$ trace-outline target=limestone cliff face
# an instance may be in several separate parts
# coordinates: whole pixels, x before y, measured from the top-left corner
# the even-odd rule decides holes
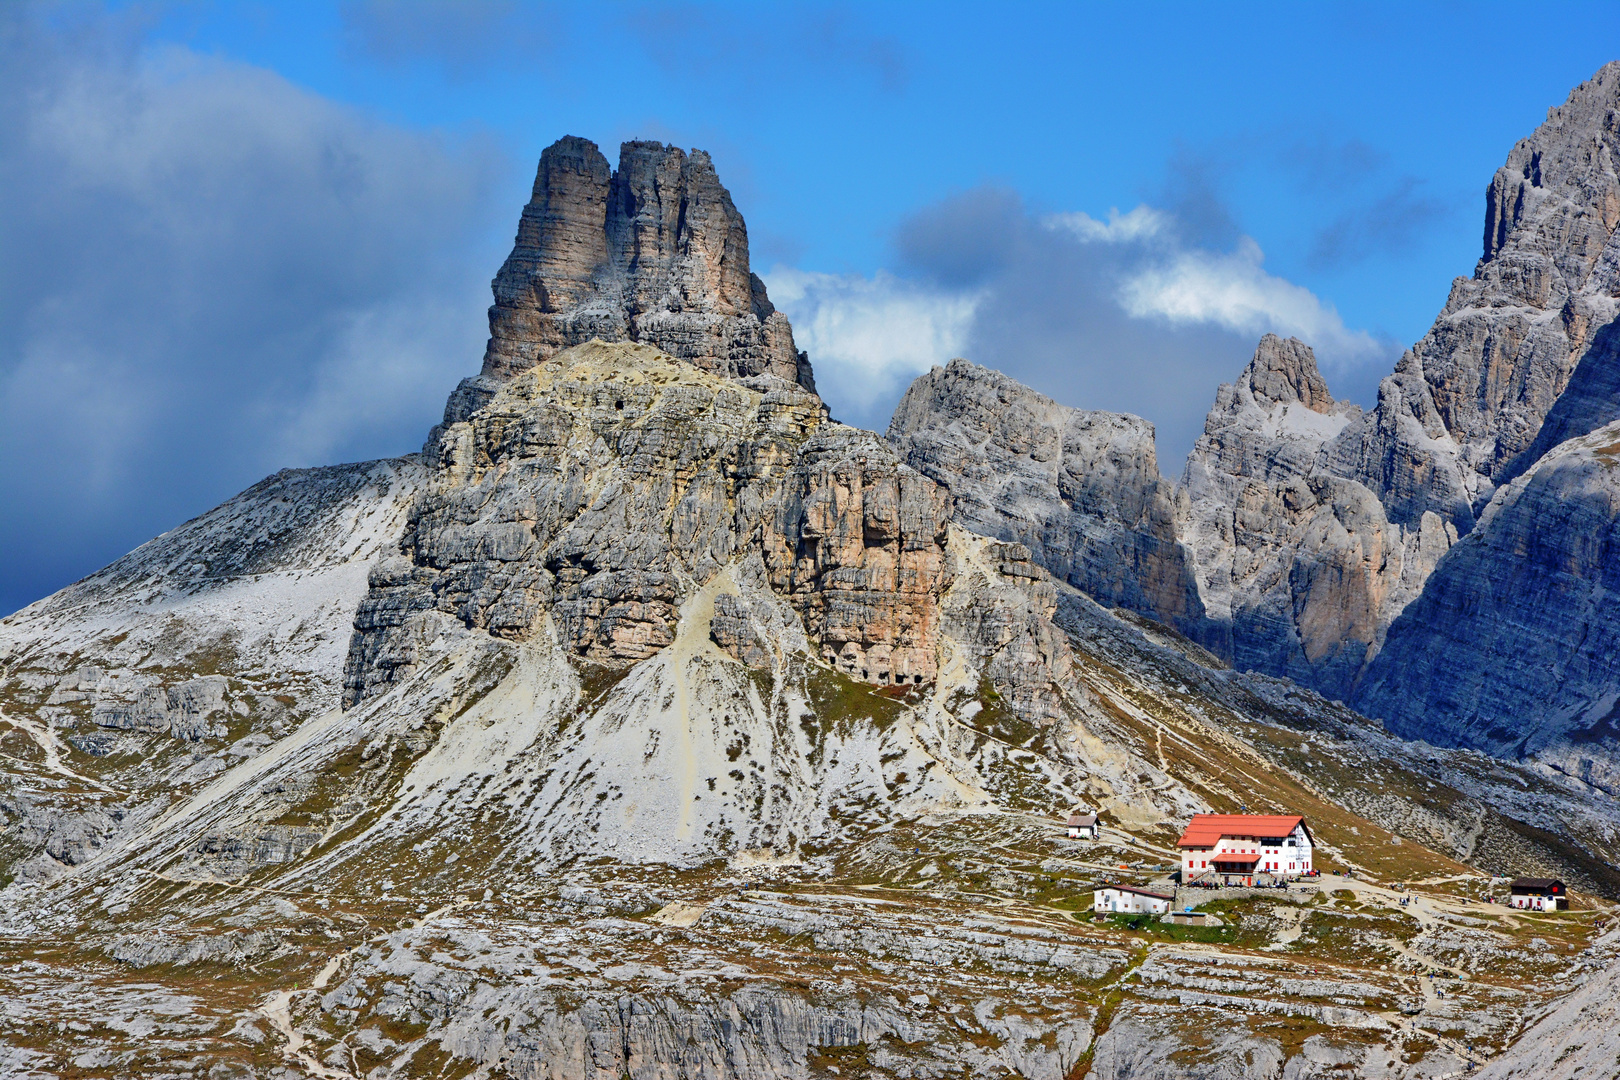
[[[1536,441],[1540,429],[1579,367],[1591,366],[1587,381],[1612,380],[1614,349],[1603,331],[1614,318],[1620,286],[1620,181],[1616,169],[1620,137],[1620,62],[1609,64],[1575,90],[1530,137],[1516,145],[1487,188],[1483,255],[1471,279],[1458,278],[1436,323],[1381,385],[1377,409],[1347,427],[1330,450],[1326,465],[1335,474],[1363,482],[1377,495],[1391,520],[1410,526],[1431,510],[1465,533],[1500,483],[1522,472],[1554,444]],[[1620,404],[1611,397],[1596,416],[1588,408],[1578,426],[1561,419],[1559,429],[1565,439],[1620,416]]]
[[[471,416],[441,429],[429,450],[430,482],[413,510],[397,557],[378,567],[359,613],[344,687],[350,706],[414,670],[418,644],[438,634],[444,621],[511,640],[525,640],[549,621],[575,656],[617,666],[645,659],[672,643],[680,604],[733,561],[753,557],[770,588],[790,600],[826,660],[867,681],[917,683],[934,677],[939,595],[948,587],[943,548],[949,505],[945,490],[902,464],[878,436],[829,421],[820,399],[791,383],[768,381],[759,388],[709,373],[645,345],[593,343],[559,353],[508,381]],[[733,655],[763,656],[770,644],[753,641],[737,612],[722,612]]]
[[[995,371],[957,359],[916,379],[896,410],[887,434],[909,465],[951,490],[954,519],[971,531],[1028,546],[1033,560],[1061,579],[1103,601],[1141,613],[1198,637],[1204,630],[1203,611],[1186,555],[1177,539],[1174,491],[1158,474],[1152,425],[1133,416],[1065,407]]]
[[[1620,793],[1620,622],[1613,605],[1620,592],[1620,421],[1556,448],[1516,481],[1499,490],[1475,529],[1441,560],[1421,595],[1390,628],[1386,651],[1370,666],[1356,704],[1401,734],[1443,745],[1469,745],[1507,756],[1531,755],[1612,793]]]
[[[1304,346],[1265,339],[1239,384],[1222,389],[1184,474],[1190,506],[1188,533],[1203,599],[1213,621],[1230,628],[1232,658],[1238,666],[1287,676],[1332,696],[1350,698],[1365,667],[1378,656],[1388,627],[1423,589],[1428,575],[1457,536],[1467,534],[1499,485],[1510,482],[1563,442],[1620,418],[1620,333],[1614,322],[1620,290],[1620,177],[1620,62],[1603,68],[1514,149],[1487,189],[1483,253],[1471,279],[1456,279],[1445,307],[1426,336],[1402,357],[1370,412],[1333,403]]]
[[[1411,527],[1390,521],[1374,492],[1362,483],[1333,475],[1324,466],[1332,441],[1362,417],[1358,405],[1333,401],[1308,345],[1267,334],[1237,383],[1223,385],[1187,464],[1183,482],[1189,502],[1186,536],[1208,617],[1226,631],[1236,667],[1287,676],[1339,699],[1347,696],[1364,663],[1378,650],[1389,622],[1417,592],[1430,568],[1456,537],[1444,520],[1431,511]]]
[[[808,359],[794,348],[791,326],[770,304],[763,282],[750,271],[746,225],[706,154],[650,142],[625,142],[616,172],[592,141],[566,136],[542,153],[531,199],[523,211],[514,248],[496,278],[483,376],[494,381],[508,378],[570,346],[594,339],[643,342],[725,377],[772,375],[814,390]]]

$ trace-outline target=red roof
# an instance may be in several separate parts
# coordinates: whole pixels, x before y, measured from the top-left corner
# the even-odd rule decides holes
[[[1235,853],[1220,853],[1212,856],[1217,867],[1225,864],[1252,865],[1260,860],[1258,854],[1243,855]]]
[[[1287,836],[1305,820],[1300,815],[1239,815],[1195,814],[1178,842],[1178,847],[1213,847],[1225,836],[1244,836],[1270,838]]]

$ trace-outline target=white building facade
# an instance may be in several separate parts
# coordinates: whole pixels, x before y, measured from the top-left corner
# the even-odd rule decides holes
[[[1314,872],[1312,835],[1303,817],[1295,815],[1227,815],[1201,814],[1194,816],[1178,842],[1183,883],[1200,879],[1226,881],[1236,878],[1249,879],[1262,874],[1285,879],[1308,875]]]
[[[1508,902],[1511,907],[1528,910],[1543,911],[1567,910],[1569,906],[1567,888],[1560,879],[1518,878],[1511,883]]]
[[[1160,914],[1167,913],[1174,902],[1174,897],[1130,886],[1109,886],[1095,890],[1093,911],[1099,913]]]
[[[1095,841],[1099,834],[1099,824],[1096,814],[1089,814],[1075,813],[1070,816],[1067,822],[1067,834],[1070,839],[1083,839]]]

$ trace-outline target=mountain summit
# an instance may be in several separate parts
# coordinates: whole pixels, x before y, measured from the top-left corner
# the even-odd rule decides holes
[[[549,1080],[1003,1080],[1461,1075],[1484,1059],[1546,1071],[1516,1039],[1578,979],[1603,980],[1548,1018],[1575,1069],[1614,1025],[1617,934],[1596,932],[1620,888],[1620,810],[1578,776],[1404,741],[1338,703],[1215,656],[1259,640],[1305,681],[1327,668],[1349,679],[1459,528],[1432,509],[1414,527],[1385,514],[1374,488],[1328,470],[1329,450],[1366,419],[1330,395],[1305,344],[1267,337],[1238,384],[1222,388],[1184,490],[1160,477],[1145,420],[1065,407],[962,359],[917,380],[885,437],[834,422],[749,261],[744,223],[703,152],[626,142],[615,172],[593,143],[569,137],[548,148],[495,292],[483,369],[456,388],[422,453],[390,461],[281,473],[0,624],[0,1073],[263,1080],[513,1076]],[[1175,879],[1178,837],[1193,815],[1245,810],[1306,820],[1320,880],[1270,866],[1219,895]],[[1486,569],[1547,508],[1590,488],[1586,520],[1600,520],[1616,442],[1596,431],[1507,487],[1475,530]],[[1543,918],[1476,903],[1502,872],[1561,877],[1578,907]],[[1093,892],[1109,884],[1205,913],[1152,922],[1091,912]],[[1102,820],[1090,838],[1066,837],[1061,821],[1078,807]]]
[[[542,152],[531,198],[523,211],[514,248],[496,276],[483,376],[506,379],[565,348],[595,339],[644,343],[719,375],[736,378],[768,375],[815,390],[808,357],[794,347],[791,325],[770,303],[763,281],[750,270],[747,228],[706,152],[639,140],[623,143],[616,172],[594,142],[569,135]]]

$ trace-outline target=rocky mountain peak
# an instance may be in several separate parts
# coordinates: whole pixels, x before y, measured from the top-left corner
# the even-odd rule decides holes
[[[642,342],[726,378],[770,376],[814,390],[809,358],[795,349],[790,322],[770,304],[764,283],[750,271],[747,228],[707,154],[648,141],[624,142],[616,171],[592,141],[569,135],[542,152],[530,201],[523,209],[514,248],[494,280],[489,339],[482,374],[503,381],[566,348],[594,339]]]
[[[1620,896],[1619,714],[1620,422],[1555,449],[1497,496],[1465,541],[1435,512],[1395,522],[1369,485],[1331,471],[1362,413],[1333,400],[1303,343],[1267,337],[1239,381],[1222,386],[1179,493],[1157,473],[1152,425],[1134,416],[1070,408],[966,360],[934,369],[910,387],[885,438],[834,422],[749,264],[742,221],[703,153],[628,142],[616,171],[586,139],[548,148],[497,292],[487,373],[464,381],[420,457],[281,473],[0,625],[0,1076],[159,1075],[193,1080],[507,1075],[568,1080],[791,1080],[878,1075],[943,1080],[1374,1076],[1611,1077],[1620,1018],[1620,935],[1602,898]],[[1193,890],[1157,864],[1193,814],[1247,808],[1307,818],[1322,878],[1266,892]],[[1221,912],[1201,929],[1080,915],[1102,872]],[[1187,638],[1199,636],[1241,666],[1293,675],[1347,696],[1362,671],[1419,747],[1288,681],[1231,670]],[[1549,919],[1472,902],[1500,874],[1560,875],[1580,902]],[[1412,403],[1435,369],[1413,352],[1386,384],[1381,419]],[[1435,747],[1433,735],[1541,757],[1529,767]],[[1065,838],[1062,819],[1078,806],[1107,818],[1100,836]],[[1618,398],[1591,382],[1573,426]],[[1431,476],[1406,457],[1402,482],[1424,495]],[[1409,444],[1454,444],[1437,418]],[[1413,614],[1383,633],[1426,577]]]
[[[1620,292],[1620,251],[1615,240],[1620,218],[1620,65],[1610,64],[1573,91],[1529,137],[1517,143],[1487,187],[1483,255],[1471,279],[1459,277],[1432,328],[1381,386],[1379,407],[1334,450],[1331,470],[1366,482],[1384,503],[1392,519],[1413,524],[1426,512],[1436,512],[1466,533],[1499,485],[1524,471],[1553,444],[1536,436],[1567,388],[1576,388],[1580,407],[1572,403],[1554,426],[1560,439],[1578,436],[1620,415],[1612,400],[1603,401],[1614,343],[1605,336]]]
[[[1471,278],[1458,278],[1430,331],[1400,358],[1369,413],[1301,391],[1301,376],[1319,379],[1303,345],[1266,338],[1237,384],[1222,387],[1184,474],[1190,510],[1185,533],[1209,617],[1230,624],[1234,665],[1289,677],[1386,720],[1394,730],[1438,744],[1464,743],[1496,753],[1535,754],[1543,763],[1611,790],[1620,782],[1620,747],[1608,726],[1619,680],[1610,630],[1589,614],[1610,585],[1616,500],[1609,437],[1620,415],[1620,62],[1577,87],[1530,136],[1515,145],[1487,187],[1483,255]],[[1319,413],[1270,405],[1297,398]]]
[[[1317,413],[1329,414],[1335,404],[1325,380],[1319,372],[1313,350],[1298,338],[1283,339],[1268,333],[1262,337],[1253,358],[1243,374],[1241,381],[1251,392],[1257,401],[1284,404],[1296,402]]]
[[[1517,143],[1488,186],[1482,263],[1524,252],[1537,255],[1546,239],[1560,240],[1559,268],[1576,284],[1586,276],[1620,217],[1620,197],[1613,163],[1620,132],[1620,62],[1611,62],[1573,90],[1564,105],[1549,109],[1546,121],[1529,137]],[[1535,288],[1539,283],[1532,279],[1522,282]]]
[[[971,531],[1027,546],[1034,561],[1062,580],[1103,600],[1196,635],[1205,617],[1186,554],[1177,538],[1175,489],[1158,474],[1153,425],[1136,416],[1066,407],[1002,374],[959,358],[916,379],[895,411],[887,435],[908,465],[950,490],[954,521]]]
[[[345,681],[347,704],[355,705],[411,675],[427,642],[472,631],[509,641],[555,636],[576,660],[622,669],[674,645],[681,610],[698,589],[739,564],[788,601],[826,663],[870,683],[917,685],[935,677],[940,594],[950,585],[942,550],[949,512],[949,494],[909,468],[876,435],[829,421],[822,401],[795,384],[729,380],[643,343],[592,341],[560,352],[507,379],[466,417],[438,429],[426,455],[431,476],[405,527],[399,557],[380,564],[359,607]],[[722,647],[755,663],[771,653],[755,624],[779,618],[739,607],[723,613]]]

